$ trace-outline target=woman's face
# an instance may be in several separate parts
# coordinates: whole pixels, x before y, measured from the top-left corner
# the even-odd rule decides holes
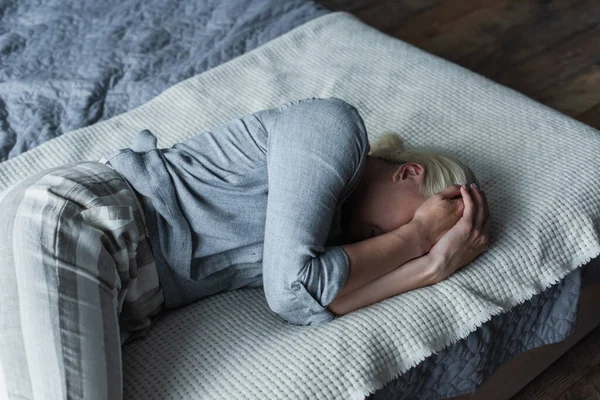
[[[425,200],[420,193],[419,187],[424,177],[424,169],[422,165],[417,163],[406,163],[399,166],[390,164],[384,161],[367,155],[367,163],[361,180],[346,202],[342,206],[342,220],[343,244],[358,242],[380,234],[390,232],[411,221],[417,209]]]

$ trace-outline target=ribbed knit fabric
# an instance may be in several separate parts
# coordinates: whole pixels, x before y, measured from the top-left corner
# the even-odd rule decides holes
[[[114,148],[128,146],[135,134],[146,127],[159,137],[159,146],[167,146],[240,115],[275,106],[295,98],[337,96],[353,104],[363,116],[371,141],[388,129],[397,131],[407,139],[407,148],[429,148],[453,154],[472,168],[487,194],[492,218],[489,249],[471,264],[438,284],[409,292],[319,326],[301,327],[288,325],[270,313],[261,288],[222,293],[163,316],[146,339],[123,348],[125,398],[258,399],[272,398],[359,399],[436,352],[466,336],[494,315],[507,311],[548,287],[600,254],[600,137],[599,132],[514,91],[382,33],[341,11],[316,18],[265,45],[204,73],[177,84],[148,103],[115,118],[64,135],[0,165],[0,189],[39,170],[72,161],[97,159]]]

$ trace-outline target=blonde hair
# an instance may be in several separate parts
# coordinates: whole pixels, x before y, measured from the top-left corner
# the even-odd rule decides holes
[[[425,175],[420,188],[422,196],[426,199],[443,190],[450,185],[464,183],[468,184],[473,183],[480,187],[479,182],[470,168],[462,163],[454,157],[433,151],[404,150],[404,139],[396,133],[392,132],[385,132],[377,141],[371,145],[371,150],[368,155],[384,160],[389,163],[400,165],[409,162],[422,164],[425,171]]]

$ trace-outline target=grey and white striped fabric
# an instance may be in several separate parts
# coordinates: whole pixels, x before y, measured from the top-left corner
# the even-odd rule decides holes
[[[81,162],[41,172],[13,186],[0,196],[0,381],[0,398],[55,399],[117,399],[122,397],[122,376],[121,345],[146,334],[163,309],[164,297],[159,282],[139,202],[126,181],[108,166],[95,162]]]

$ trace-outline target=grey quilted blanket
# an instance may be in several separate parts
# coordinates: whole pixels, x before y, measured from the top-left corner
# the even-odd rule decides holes
[[[330,11],[309,0],[226,0],[126,0],[0,0],[0,161],[13,157],[63,133],[93,124],[132,109],[146,102],[174,84],[225,62],[259,46],[305,22]]]

